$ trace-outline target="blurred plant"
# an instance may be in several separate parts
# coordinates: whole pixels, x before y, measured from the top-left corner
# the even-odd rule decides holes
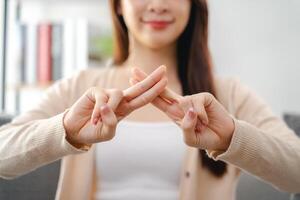
[[[113,50],[113,42],[112,35],[97,35],[99,36],[95,36],[90,39],[89,48],[89,59],[92,60],[101,61],[108,58],[112,56]]]

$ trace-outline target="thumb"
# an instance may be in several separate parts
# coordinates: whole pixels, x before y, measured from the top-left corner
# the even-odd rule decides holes
[[[186,113],[182,121],[181,127],[182,127],[184,134],[184,136],[186,144],[191,145],[194,143],[195,143],[195,129],[197,122],[197,115],[193,108],[190,108]]]
[[[117,118],[113,111],[108,105],[105,105],[101,107],[101,115],[103,123],[103,136],[108,138],[103,138],[106,140],[112,139],[114,137],[117,123]]]

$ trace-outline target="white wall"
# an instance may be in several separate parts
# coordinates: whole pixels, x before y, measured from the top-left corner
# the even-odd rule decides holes
[[[228,0],[224,1],[216,0],[209,0],[210,12],[210,45],[217,73],[228,76],[239,76],[243,82],[251,87],[270,104],[274,111],[278,114],[285,112],[289,112],[300,113],[300,8],[300,0]]]
[[[21,20],[27,23],[33,22],[34,23],[47,20],[52,21],[56,21],[60,22],[64,20],[64,19],[68,19],[85,18],[89,23],[94,24],[100,24],[105,30],[110,28],[111,23],[110,18],[110,11],[108,7],[107,1],[97,0],[87,0],[83,1],[79,0],[69,0],[65,1],[53,0],[42,1],[34,0],[27,0],[22,3]]]

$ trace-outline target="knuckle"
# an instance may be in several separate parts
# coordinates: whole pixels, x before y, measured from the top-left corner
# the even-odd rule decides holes
[[[192,142],[190,138],[185,136],[184,139],[184,143],[189,146],[195,146],[194,142],[193,141]]]
[[[215,97],[210,93],[205,93],[203,97],[203,101],[205,102],[205,106],[208,106],[212,104],[215,99]]]
[[[103,121],[106,126],[110,128],[114,128],[115,127],[117,123],[117,119],[113,111],[111,109],[108,114],[107,112],[107,114],[105,118],[104,116]]]
[[[102,94],[103,90],[103,89],[99,87],[94,86],[90,88],[90,91],[96,93],[100,93],[101,92]]]
[[[121,96],[123,94],[122,90],[115,88],[111,89],[109,89],[110,93],[112,93],[114,95]]]
[[[118,89],[114,89],[114,93],[117,97],[121,98],[125,95],[123,95],[123,91]]]
[[[112,132],[108,134],[107,135],[106,139],[108,140],[112,140],[115,136],[115,132]]]
[[[167,85],[168,81],[166,78],[163,78],[159,84],[160,84],[160,88],[159,86],[158,91],[160,91],[160,92],[164,90],[166,85]]]
[[[99,127],[96,131],[96,136],[97,140],[101,141],[101,139],[103,139],[102,129],[100,128]]]
[[[188,127],[186,123],[183,123],[182,122],[181,127],[184,131],[187,131],[188,129]]]
[[[211,99],[214,97],[211,93],[207,92],[203,92],[205,93],[202,93],[204,97]]]
[[[146,105],[148,101],[148,98],[144,96],[142,96],[141,99],[142,105]]]
[[[187,98],[184,98],[184,101],[188,101],[192,99],[193,95],[186,95],[185,97]]]
[[[125,104],[122,109],[122,111],[120,115],[123,116],[129,115],[134,109],[134,108],[135,107],[130,104]]]
[[[108,133],[108,129],[100,129],[99,131],[98,129],[97,137],[98,141],[108,141],[113,139],[115,135],[115,131],[114,130],[110,130]]]
[[[111,128],[115,128],[117,124],[117,120],[118,119],[114,118],[110,120],[107,124],[108,127]]]
[[[138,91],[139,89],[141,93],[142,92],[146,90],[147,89],[146,85],[145,85],[142,83],[141,82],[138,86]]]
[[[90,86],[89,91],[93,91],[91,92],[96,91],[96,87],[94,86],[95,87],[91,87]]]
[[[85,95],[89,95],[87,96],[91,95],[94,96],[95,91],[95,87],[90,87],[90,88],[86,90]]]
[[[103,89],[99,87],[95,87],[95,86],[90,88],[89,87],[88,92],[92,94],[93,96],[97,97],[101,96],[99,97],[103,96],[104,92],[105,93]]]
[[[200,137],[195,136],[197,137],[196,138],[194,144],[197,148],[198,146],[198,148],[202,146],[202,143]]]
[[[153,85],[157,82],[154,78],[150,76],[149,78],[149,82],[152,86]]]
[[[186,105],[187,103],[188,105],[189,100],[190,102],[191,96],[187,95],[188,96],[184,96],[184,97],[179,99],[179,104],[182,106]]]
[[[192,131],[191,124],[187,123],[182,123],[182,125],[181,125],[184,132],[187,133],[191,132]]]
[[[166,78],[163,78],[163,82],[164,84],[168,84],[169,80],[168,82],[168,78],[164,77]]]

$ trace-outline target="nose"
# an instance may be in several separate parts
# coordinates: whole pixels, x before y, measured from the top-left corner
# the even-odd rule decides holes
[[[166,13],[168,10],[168,5],[166,1],[162,0],[152,0],[148,5],[148,10],[151,12],[159,14]]]

